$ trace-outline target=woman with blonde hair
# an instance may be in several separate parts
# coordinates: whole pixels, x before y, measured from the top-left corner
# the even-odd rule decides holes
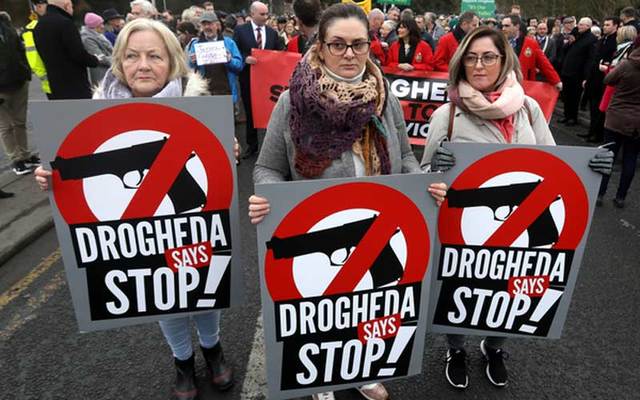
[[[112,67],[108,71],[94,95],[94,99],[118,99],[138,97],[152,97],[157,98],[208,95],[207,82],[197,74],[189,72],[184,53],[176,37],[165,25],[158,21],[143,18],[128,22],[118,36],[114,47]],[[204,356],[211,383],[219,390],[229,389],[233,383],[232,370],[226,364],[219,339],[219,330],[220,310],[215,310],[210,312],[159,321],[161,329],[173,353],[177,375],[174,393],[179,400],[196,399],[198,394],[195,377],[194,354],[192,346],[190,320],[194,321],[197,329],[200,346]],[[52,173],[40,167],[36,171],[36,180],[43,191],[49,188],[48,180]],[[236,147],[236,158],[240,149]]]
[[[637,29],[633,26],[630,25],[626,26],[619,27],[617,31],[616,38],[617,47],[612,60],[611,65],[612,68],[616,66],[620,61],[628,56],[632,49],[633,42],[638,34]]]
[[[523,77],[517,57],[502,33],[488,27],[479,27],[466,35],[455,52],[449,66],[449,85],[448,92],[451,102],[440,107],[432,115],[421,165],[424,169],[434,171],[446,171],[456,163],[453,153],[441,146],[442,141],[484,143],[543,145],[555,145],[554,139],[538,103],[524,93],[521,83]],[[465,335],[447,334],[448,348],[446,360],[445,376],[453,387],[463,389],[469,385],[466,367]],[[505,341],[505,337],[486,337],[479,345],[487,363],[485,371],[487,377],[494,386],[502,387],[507,384],[507,373],[503,359],[505,353],[502,348]],[[592,169],[603,174],[610,173],[614,154],[604,149],[589,164]]]

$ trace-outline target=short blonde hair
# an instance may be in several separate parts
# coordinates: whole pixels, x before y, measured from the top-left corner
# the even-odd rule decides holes
[[[381,26],[386,28],[390,30],[390,31],[394,31],[396,29],[397,25],[398,24],[394,21],[390,20],[385,20]]]
[[[170,66],[168,79],[171,80],[188,75],[188,68],[186,62],[186,56],[179,42],[174,34],[161,22],[144,18],[140,18],[127,23],[119,33],[116,40],[113,52],[112,61],[112,72],[123,84],[127,85],[122,66],[127,45],[130,37],[133,33],[143,31],[151,31],[157,33],[164,43],[169,57]]]
[[[617,32],[616,41],[619,44],[635,40],[638,34],[636,28],[633,26],[629,25],[627,26],[623,26],[618,28]]]
[[[494,86],[495,89],[504,83],[510,73],[514,72],[519,83],[523,78],[518,58],[508,42],[504,34],[487,26],[481,26],[468,33],[458,47],[449,64],[449,87],[457,86],[461,80],[467,80],[465,68],[462,60],[475,40],[485,37],[490,37],[501,55],[501,70],[497,80]]]

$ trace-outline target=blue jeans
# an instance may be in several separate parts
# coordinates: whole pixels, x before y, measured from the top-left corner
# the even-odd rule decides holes
[[[622,147],[622,170],[619,185],[616,194],[616,198],[624,200],[635,173],[638,156],[640,152],[640,135],[631,136],[622,134],[605,128],[605,142],[615,142],[611,149],[614,153],[615,158]],[[602,180],[599,192],[600,197],[606,193],[609,181],[609,176],[604,176]]]
[[[208,313],[158,321],[160,327],[173,353],[174,357],[180,360],[186,360],[190,358],[193,353],[191,338],[190,320],[194,319],[198,334],[200,345],[205,348],[212,348],[219,342],[219,330],[220,310],[215,310]]]

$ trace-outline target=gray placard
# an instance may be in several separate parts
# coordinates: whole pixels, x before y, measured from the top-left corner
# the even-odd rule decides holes
[[[233,110],[230,96],[156,99],[92,100],[30,102],[29,108],[36,142],[44,167],[51,170],[53,160],[58,175],[65,183],[57,187],[53,181],[49,196],[72,299],[80,331],[93,331],[149,322],[241,304],[243,297],[242,275],[239,263],[238,197],[233,149],[234,141]],[[159,164],[176,171],[183,165],[174,182],[154,213],[124,220],[123,212],[134,199],[140,185],[151,175],[147,170],[168,147],[172,149]],[[75,206],[79,209],[90,209],[91,218],[74,217],[71,225],[63,211]],[[208,245],[181,251],[170,250],[195,243],[211,243],[213,256],[206,254]],[[79,185],[80,200],[66,193],[68,182],[75,181]],[[214,184],[223,181],[227,195],[220,201]],[[108,245],[110,231],[120,233],[113,248]],[[223,180],[213,179],[221,169],[229,172]],[[72,155],[74,147],[90,149],[83,154]],[[162,230],[173,232],[171,239],[162,238]],[[148,196],[140,196],[142,204],[148,200]],[[140,171],[125,171],[132,166]],[[168,261],[163,250],[173,257]],[[150,111],[139,112],[146,105]],[[176,232],[186,236],[177,239]],[[167,158],[173,152],[180,155]],[[135,231],[137,236],[126,236]],[[113,251],[121,258],[116,260]]]
[[[450,186],[446,201],[441,208],[439,216],[439,234],[430,275],[429,330],[438,333],[537,338],[559,338],[566,318],[588,236],[601,176],[588,168],[588,161],[597,152],[597,148],[558,146],[533,146],[455,143],[445,143],[446,147],[453,151],[456,159],[456,166],[442,176]],[[519,206],[528,200],[527,204],[518,212]]]
[[[432,257],[431,251],[435,233],[436,203],[426,189],[432,183],[442,181],[442,174],[407,174],[376,177],[304,181],[256,185],[256,193],[268,199],[271,205],[270,212],[258,226],[258,243],[265,338],[269,398],[282,399],[341,389],[420,373],[424,346],[428,294],[427,273]],[[367,339],[377,335],[366,335],[360,343],[357,326],[361,326],[361,333],[373,333],[373,325],[380,327],[381,322],[358,324],[376,319],[393,323],[388,317],[394,314],[393,308],[376,313],[362,314],[344,325],[336,314],[353,318],[354,312],[348,309],[344,313],[324,312],[340,303],[353,305],[366,299],[383,299],[380,304],[392,304],[387,295],[407,300],[414,293],[414,306],[405,309],[416,314],[402,313],[402,327],[383,332],[392,334],[387,340]],[[351,370],[342,365],[344,353],[351,350],[362,357],[360,364]],[[310,325],[300,322],[311,308],[316,311]],[[406,343],[400,352],[391,351],[395,346]],[[378,247],[369,250],[372,237]],[[420,268],[419,278],[408,283]],[[358,265],[370,265],[362,270]],[[298,324],[291,323],[295,315]]]

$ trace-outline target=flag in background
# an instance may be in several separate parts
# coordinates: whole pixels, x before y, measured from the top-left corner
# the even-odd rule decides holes
[[[342,0],[342,3],[353,3],[361,7],[367,15],[371,10],[372,6],[372,0],[362,0],[358,1],[354,0]]]

